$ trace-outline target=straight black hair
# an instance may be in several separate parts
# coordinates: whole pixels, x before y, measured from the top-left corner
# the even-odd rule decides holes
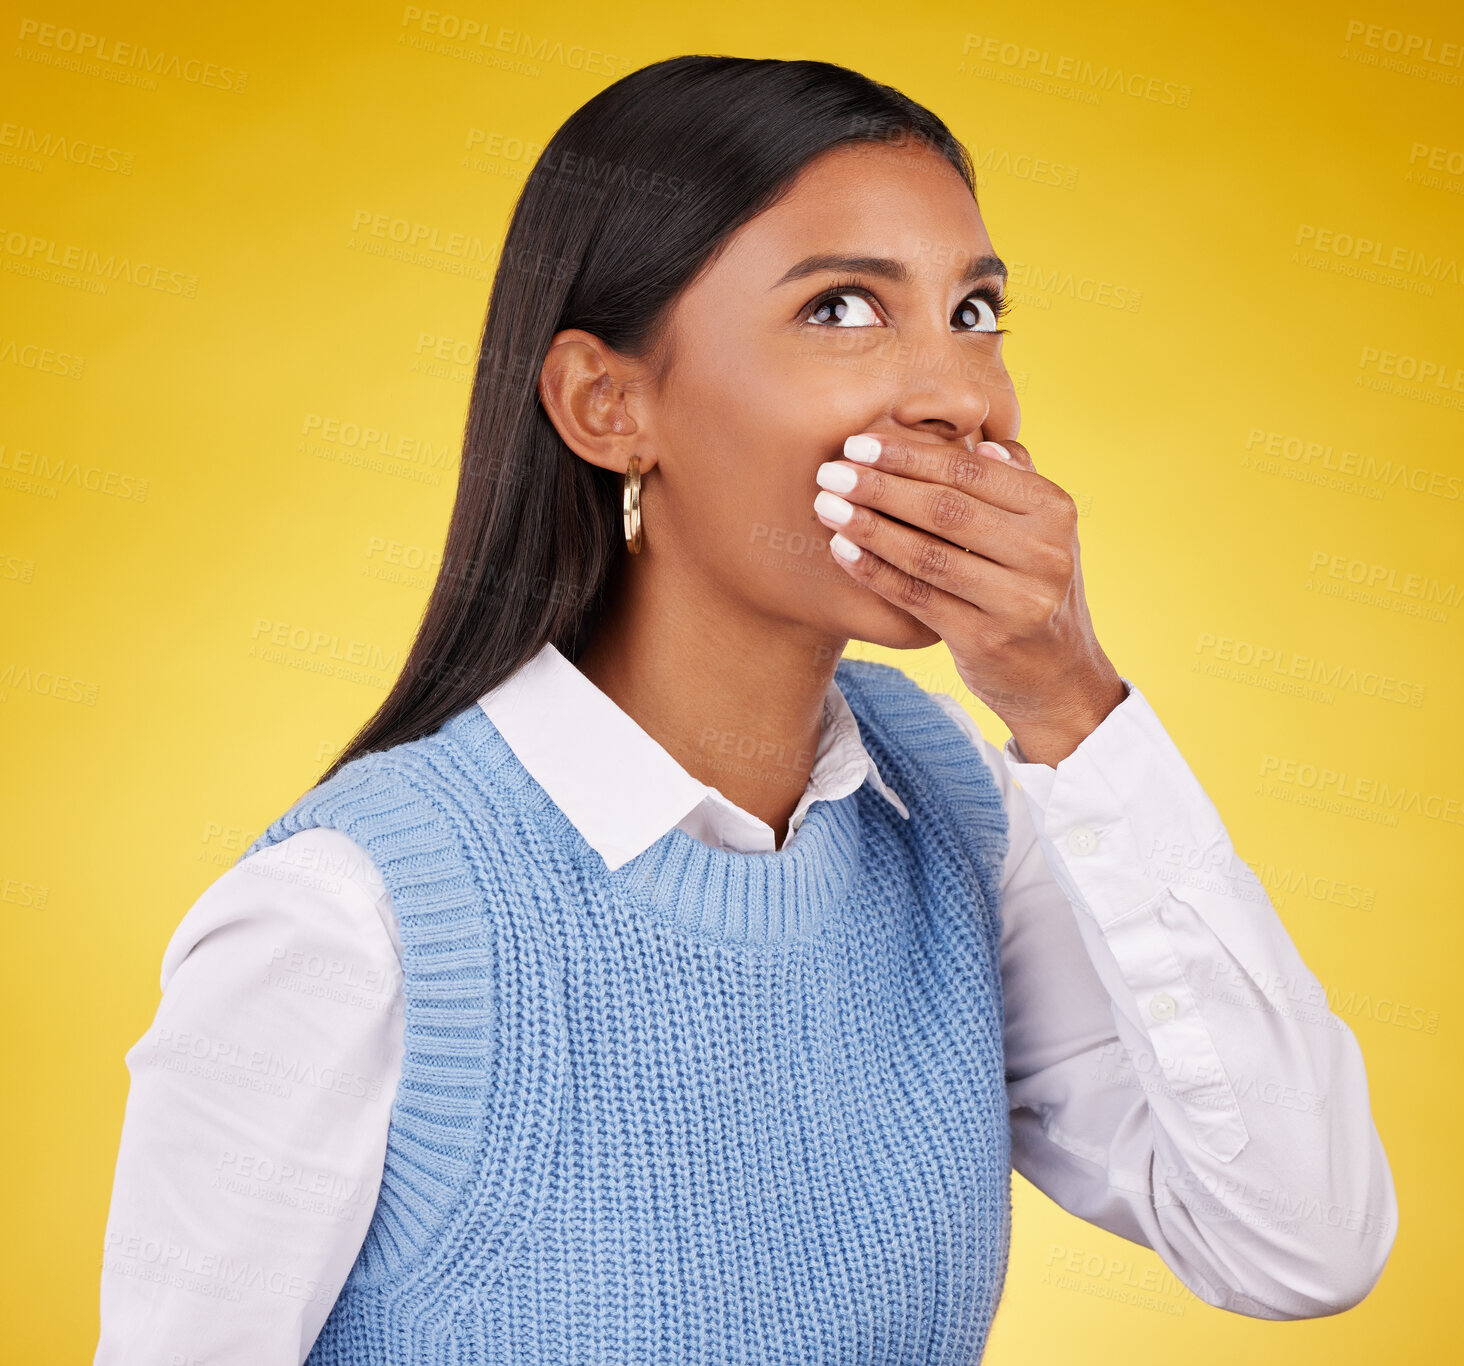
[[[359,756],[427,735],[514,672],[551,641],[573,662],[591,638],[628,557],[622,522],[622,476],[587,463],[566,446],[540,403],[537,381],[553,335],[566,328],[584,329],[624,356],[665,364],[663,322],[678,295],[711,262],[734,231],[781,198],[811,158],[852,142],[921,142],[948,159],[976,195],[968,152],[938,117],[903,94],[850,69],[829,62],[689,55],[649,64],[608,86],[572,114],[543,149],[517,201],[492,285],[466,424],[458,486],[439,573],[403,669],[384,702],[318,780]]]

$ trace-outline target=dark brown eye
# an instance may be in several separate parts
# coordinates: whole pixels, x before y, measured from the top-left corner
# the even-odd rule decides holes
[[[814,304],[806,320],[825,326],[863,326],[880,325],[880,321],[868,301],[862,294],[848,290],[842,290],[824,296]]]
[[[990,302],[981,296],[974,295],[968,297],[956,311],[955,318],[959,325],[970,331],[997,331],[997,313]]]

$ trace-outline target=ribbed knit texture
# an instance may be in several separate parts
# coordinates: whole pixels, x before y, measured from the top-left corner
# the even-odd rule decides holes
[[[999,889],[1009,830],[999,791],[981,756],[936,702],[897,668],[845,659],[835,674],[875,763],[912,813],[908,821],[868,783],[836,802],[815,802],[791,845],[773,854],[717,850],[675,829],[613,873],[532,777],[476,703],[424,738],[357,759],[298,800],[246,853],[318,824],[342,829],[370,853],[391,892],[404,951],[405,1049],[378,1203],[360,1254],[308,1359],[311,1366],[781,1364],[978,1362],[1005,1279],[1010,1227],[1010,1144],[1002,1042]]]

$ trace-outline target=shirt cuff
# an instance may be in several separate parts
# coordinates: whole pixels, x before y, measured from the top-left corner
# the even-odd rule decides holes
[[[1003,761],[1025,795],[1049,856],[1053,874],[1070,900],[1106,927],[1163,891],[1166,881],[1155,874],[1155,862],[1172,839],[1203,844],[1226,833],[1218,814],[1140,689],[1123,675],[1126,696],[1057,767],[1026,761],[1013,736],[1002,746]]]

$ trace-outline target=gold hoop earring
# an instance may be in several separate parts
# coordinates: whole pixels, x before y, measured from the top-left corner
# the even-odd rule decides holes
[[[638,456],[632,456],[626,469],[623,496],[623,516],[625,536],[629,552],[633,554],[640,553],[642,545],[642,524],[640,504],[640,477]]]

